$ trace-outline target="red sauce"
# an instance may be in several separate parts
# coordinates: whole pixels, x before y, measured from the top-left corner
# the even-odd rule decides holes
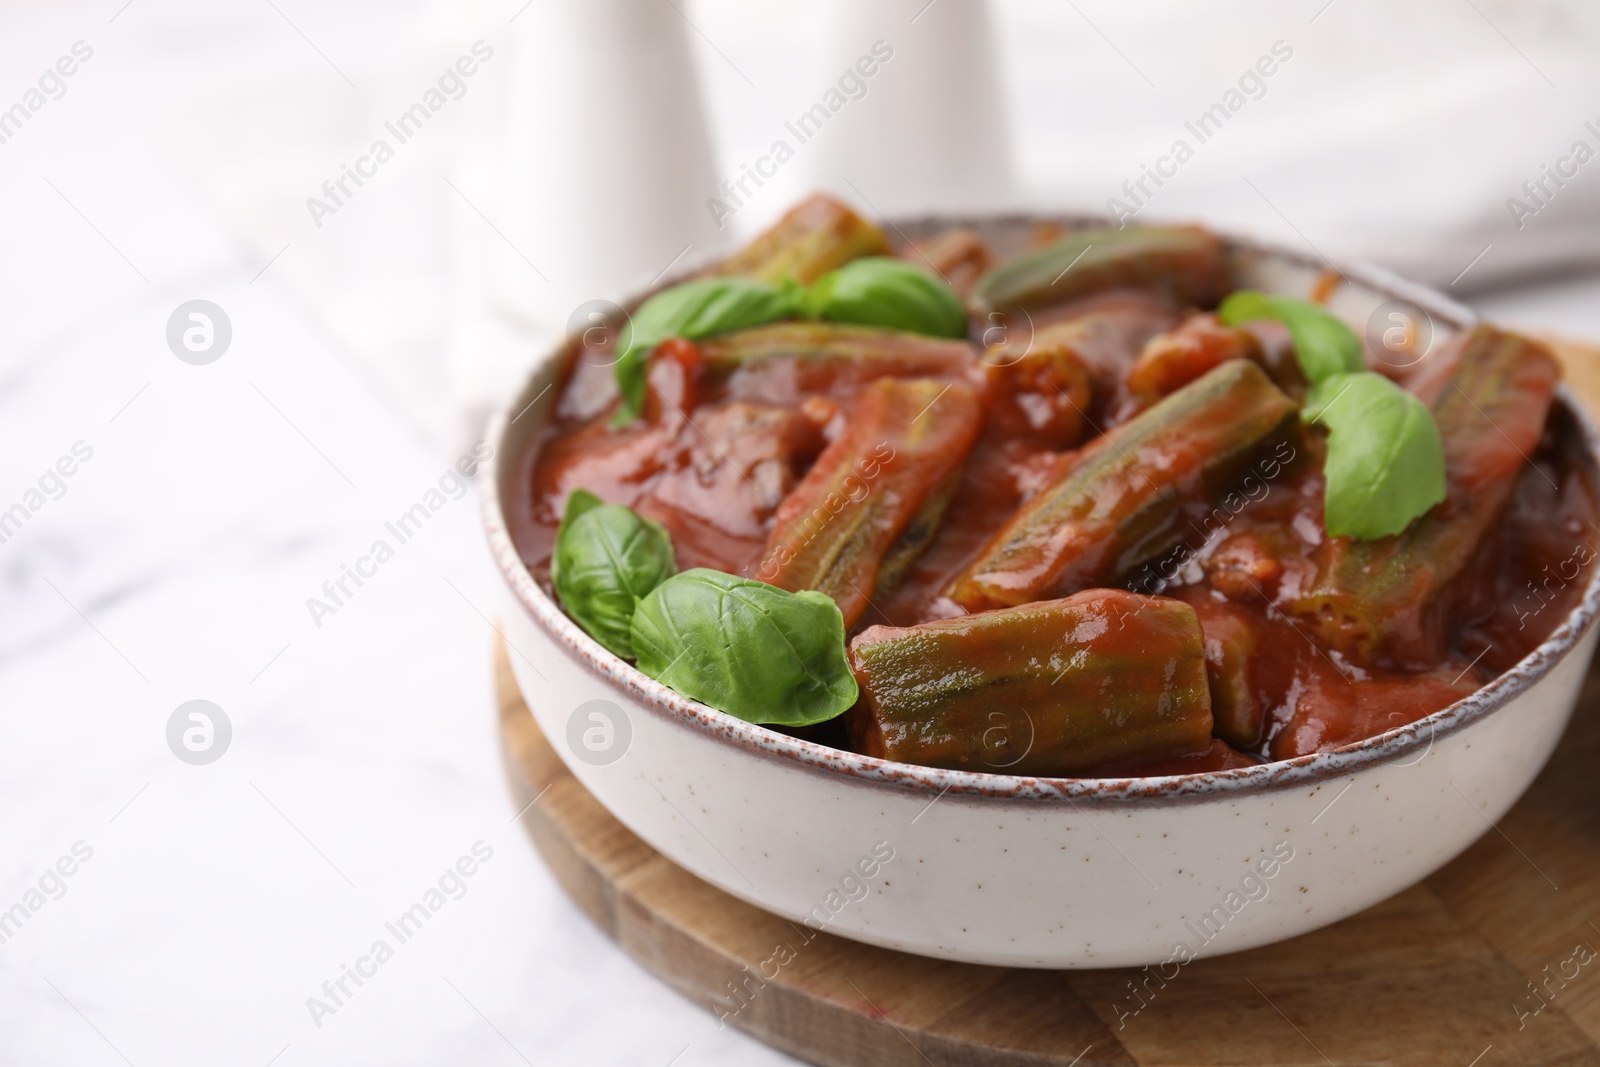
[[[1345,745],[1421,718],[1458,700],[1520,659],[1546,638],[1579,600],[1596,552],[1596,503],[1573,420],[1557,405],[1536,453],[1519,475],[1511,501],[1455,592],[1454,627],[1446,656],[1424,671],[1361,669],[1320,645],[1275,606],[1286,592],[1309,580],[1315,551],[1323,541],[1321,443],[1317,432],[1298,430],[1287,441],[1294,453],[1274,482],[1168,557],[1128,579],[1129,588],[1177,597],[1198,606],[1209,641],[1214,635],[1208,617],[1240,619],[1254,643],[1241,686],[1257,710],[1260,726],[1199,752],[1104,773],[1182,773],[1243,765],[1255,759],[1278,759]],[[609,368],[575,362],[565,377],[553,421],[517,461],[521,486],[509,516],[514,540],[529,570],[548,587],[548,563],[566,496],[578,486],[656,519],[670,530],[681,569],[702,566],[749,576],[763,554],[779,504],[842,426],[841,410],[861,384],[845,368],[807,367],[803,387],[779,385],[775,370],[720,377],[707,371],[697,345],[675,341],[659,348],[650,363],[651,402],[644,419],[618,431],[608,426],[616,395]],[[1073,453],[1056,447],[1060,433],[1031,436],[1010,418],[1001,431],[991,423],[970,454],[937,535],[890,591],[872,601],[857,624],[904,626],[963,613],[943,592],[1023,500],[1051,481]],[[1182,313],[1144,294],[1107,294],[1090,305],[1116,308],[1115,336],[1096,351],[1095,378],[1126,374],[1145,339],[1176,327]],[[987,371],[975,355],[971,365],[934,368],[982,389]],[[1119,417],[1100,404],[1090,439]],[[813,735],[843,745],[842,730],[812,730]],[[906,373],[927,377],[929,365],[907,365]]]

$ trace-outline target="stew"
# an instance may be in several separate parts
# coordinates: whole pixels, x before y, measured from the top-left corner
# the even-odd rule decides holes
[[[902,762],[998,773],[1094,777],[1215,771],[1338,748],[1420,719],[1468,695],[1537,647],[1580,600],[1596,551],[1596,499],[1578,425],[1555,397],[1560,367],[1544,344],[1485,324],[1459,333],[1402,373],[1379,363],[1322,303],[1238,290],[1230,247],[1201,227],[1057,232],[1033,248],[992,248],[973,230],[926,231],[912,244],[829,197],[815,196],[696,281],[694,335],[638,342],[644,387],[632,418],[613,367],[570,349],[551,419],[521,458],[511,524],[520,555],[549,590],[552,558],[559,558],[567,612],[607,646],[697,700],[798,735]],[[741,318],[725,328],[716,317],[736,283]],[[968,338],[951,337],[951,308],[966,309]],[[741,641],[759,641],[761,663],[742,655]]]

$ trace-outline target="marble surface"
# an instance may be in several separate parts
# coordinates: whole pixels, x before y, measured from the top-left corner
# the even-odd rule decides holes
[[[454,139],[411,158],[338,232],[275,234],[253,204],[300,201],[340,156],[307,155],[292,134],[354,113],[347,104],[405,97],[409,73],[507,25],[517,4],[17,2],[0,11],[0,106],[7,106],[79,39],[95,53],[0,151],[6,227],[0,251],[0,512],[22,503],[28,519],[0,545],[0,1064],[756,1064],[788,1062],[653,981],[570,906],[525,839],[502,778],[490,681],[492,581],[470,495],[458,498],[446,471],[472,449],[483,407],[541,335],[497,322],[478,292],[484,273],[479,217],[435,195],[444,176],[492,176],[493,91],[467,98]],[[1184,112],[1152,101],[1107,44],[1139,32],[1107,6],[1082,5],[1101,29],[1020,1],[996,6],[1010,92],[1026,95],[1013,132],[1029,198],[1097,207],[1110,190],[1070,171],[1097,119],[1049,109],[1051,47],[1088,55],[1151,130]],[[812,94],[798,48],[774,50],[755,95],[737,88],[713,51],[701,56],[725,158],[738,161],[788,102]],[[1481,298],[1508,321],[1600,337],[1600,277],[1574,278]],[[763,2],[759,26],[724,3],[688,6],[703,34],[754,67],[779,34],[808,47],[822,43],[806,13]],[[234,336],[222,358],[201,367],[177,360],[165,340],[169,315],[195,298],[224,308]],[[326,615],[307,608],[430,490],[441,498],[428,523]],[[214,701],[232,725],[227,751],[208,766],[183,763],[168,745],[169,722],[180,703]],[[1311,23],[1317,4],[1292,12],[1309,54],[1361,39],[1361,5],[1343,0]],[[1573,29],[1545,4],[1547,27],[1519,25],[1522,45],[1566,84]],[[1500,35],[1451,21],[1493,80],[1533,77]],[[1277,32],[1264,25],[1245,48],[1184,68],[1185,84],[1227,75]],[[1283,106],[1240,134],[1238,152],[1262,154],[1296,112]],[[1432,186],[1389,185],[1396,213],[1440,217]],[[440,906],[404,943],[385,926],[436,891]],[[1492,214],[1508,191],[1462,178],[1451,195]],[[1478,135],[1526,144],[1515,115],[1496,113]],[[1532,172],[1567,140],[1555,133],[1507,167]],[[1301,234],[1333,251],[1344,234],[1321,220]],[[1171,210],[1205,213],[1200,176]],[[1294,236],[1256,201],[1256,222]],[[463,351],[481,342],[495,354],[476,366]],[[1376,171],[1360,170],[1356,183],[1383,190]],[[393,956],[362,964],[384,940]],[[1497,19],[1526,17],[1483,2]],[[1316,114],[1340,115],[1330,95]]]

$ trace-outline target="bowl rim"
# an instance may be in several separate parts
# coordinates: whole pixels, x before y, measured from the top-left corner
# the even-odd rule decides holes
[[[521,456],[504,451],[511,424],[537,400],[523,403],[533,384],[568,353],[573,338],[567,337],[534,364],[516,395],[489,422],[486,435],[494,451],[481,465],[480,502],[486,536],[500,574],[523,609],[554,644],[595,678],[644,709],[676,725],[698,731],[741,752],[847,782],[931,796],[930,805],[939,798],[996,798],[1094,805],[1143,806],[1218,800],[1322,783],[1420,752],[1406,767],[1427,758],[1436,740],[1457,734],[1509,704],[1549,674],[1582,641],[1600,614],[1600,566],[1594,567],[1582,598],[1544,642],[1506,671],[1470,695],[1422,719],[1337,749],[1230,770],[1134,778],[1059,778],[928,767],[859,754],[791,736],[737,718],[679,694],[609,652],[572,621],[532,577],[511,539],[500,491],[502,463],[519,464]],[[1266,256],[1314,271],[1333,271],[1349,282],[1414,305],[1459,331],[1479,323],[1476,313],[1428,287],[1406,280],[1374,264],[1329,259],[1209,225],[1234,250]],[[1007,212],[931,214],[885,220],[898,232],[904,227],[1054,223],[1069,229],[1111,225],[1106,217],[1080,214]],[[1555,397],[1575,423],[1590,464],[1600,470],[1600,428],[1563,381]],[[631,294],[623,303],[630,307],[652,290],[672,285],[701,265],[693,263],[669,279]]]

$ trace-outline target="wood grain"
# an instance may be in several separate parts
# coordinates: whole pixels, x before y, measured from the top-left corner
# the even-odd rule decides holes
[[[1190,964],[1164,985],[1135,970],[1040,972],[932,961],[812,932],[729,897],[669,862],[617,822],[565,769],[523,704],[501,647],[495,663],[506,768],[519,808],[535,800],[521,819],[554,874],[577,904],[628,953],[686,997],[779,1049],[828,1067],[974,1065],[978,1067],[1389,1064],[1488,1067],[1503,1065],[1600,1065],[1600,957],[1563,982],[1578,946],[1600,950],[1600,684],[1591,671],[1572,724],[1549,766],[1518,805],[1458,859],[1417,886],[1338,924],[1280,944]],[[1600,350],[1556,341],[1574,387],[1600,411]],[[781,945],[795,954],[770,982],[751,976]],[[731,1015],[730,985],[743,982],[746,1006]]]

